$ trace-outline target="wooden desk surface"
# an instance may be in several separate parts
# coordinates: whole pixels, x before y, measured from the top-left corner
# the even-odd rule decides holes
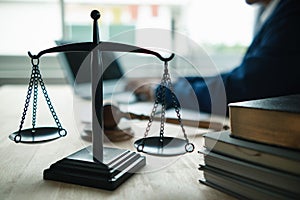
[[[147,164],[140,173],[134,175],[114,191],[110,191],[51,181],[47,181],[43,180],[43,170],[47,168],[53,163],[89,145],[91,143],[82,140],[80,136],[81,128],[75,116],[74,108],[77,104],[70,87],[65,85],[59,86],[52,85],[47,87],[50,98],[61,122],[64,128],[68,130],[68,135],[64,138],[53,141],[48,143],[32,145],[28,144],[16,144],[8,139],[9,134],[18,130],[19,125],[24,104],[27,86],[4,86],[0,87],[0,97],[1,101],[0,108],[0,122],[1,126],[0,143],[0,200],[35,199],[123,199],[232,199],[233,198],[223,193],[199,183],[198,180],[203,175],[198,169],[199,162],[203,162],[202,156],[196,152],[201,147],[203,140],[201,136],[202,131],[187,127],[188,134],[191,140],[195,145],[196,149],[193,153],[169,159],[150,156],[147,156]],[[136,121],[131,122],[132,128],[137,136],[131,140],[115,143],[104,143],[108,146],[116,146],[120,148],[128,148],[134,150],[133,145],[134,140],[142,136],[147,122],[143,121]],[[56,126],[45,103],[44,99],[40,93],[39,98],[37,118],[37,126],[42,125],[49,125]],[[29,110],[26,119],[25,127],[31,127],[31,110]],[[173,125],[168,125],[168,130],[174,132],[178,128]]]

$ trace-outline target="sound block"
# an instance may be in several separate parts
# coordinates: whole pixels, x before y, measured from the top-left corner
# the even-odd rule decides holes
[[[114,148],[104,147],[103,152],[103,162],[94,161],[92,154],[92,150],[91,145],[51,165],[49,169],[44,170],[44,179],[58,181],[80,185],[108,190],[114,190],[147,163],[145,157],[138,154],[129,150],[119,149]]]

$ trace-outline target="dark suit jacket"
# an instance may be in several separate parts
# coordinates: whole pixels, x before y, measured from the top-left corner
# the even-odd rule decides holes
[[[227,103],[246,100],[300,93],[300,0],[281,0],[271,15],[254,38],[245,55],[240,65],[231,71],[220,76],[212,77],[185,77],[174,84],[174,91],[182,107],[193,108],[199,106],[201,111],[210,112],[214,111],[216,113],[223,113],[222,108],[226,110]],[[197,104],[185,101],[190,101],[187,96],[194,92],[197,99]],[[169,92],[167,101],[168,107],[172,104]],[[187,87],[186,79],[190,85]]]

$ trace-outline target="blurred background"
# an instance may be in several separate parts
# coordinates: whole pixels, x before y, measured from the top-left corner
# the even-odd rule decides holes
[[[136,30],[143,28],[156,28],[170,30],[170,34],[176,32],[184,35],[192,40],[205,50],[220,72],[229,70],[239,64],[241,58],[252,39],[255,22],[255,18],[258,8],[254,6],[249,6],[242,0],[145,0],[141,1],[133,0],[0,0],[0,85],[7,84],[27,84],[31,65],[27,54],[28,50],[36,54],[42,50],[55,46],[55,40],[78,41],[91,41],[92,21],[90,17],[91,10],[96,9],[100,11],[102,16],[99,23],[101,40],[106,41],[111,40],[129,44],[139,44],[139,37]],[[42,73],[46,83],[66,83],[66,78],[58,61],[57,54],[47,54],[42,60]],[[125,59],[123,66],[129,68],[134,65],[134,59]],[[131,32],[125,37],[116,37],[122,32]],[[197,55],[197,51],[189,52],[187,48],[187,54],[193,54]],[[200,65],[198,68],[204,67]]]

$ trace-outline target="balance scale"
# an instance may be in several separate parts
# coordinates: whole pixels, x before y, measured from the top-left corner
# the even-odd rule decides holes
[[[100,14],[97,10],[93,10],[90,15],[93,20],[93,42],[73,43],[50,48],[42,51],[35,55],[28,52],[29,57],[31,58],[32,70],[19,130],[9,135],[9,138],[17,143],[40,143],[54,140],[67,135],[67,131],[62,126],[53,107],[49,97],[39,69],[39,60],[42,55],[49,53],[60,52],[82,51],[91,52],[91,58],[92,102],[92,145],[78,151],[67,157],[62,159],[51,165],[48,169],[44,170],[44,179],[58,181],[109,190],[115,189],[137,171],[146,164],[146,158],[138,153],[141,152],[158,156],[174,156],[194,151],[194,145],[189,142],[181,121],[180,112],[180,107],[176,101],[173,91],[170,76],[168,70],[168,62],[173,59],[174,53],[167,58],[162,57],[159,53],[141,47],[118,43],[100,41],[99,36],[98,21]],[[161,84],[161,90],[157,93],[152,112],[151,112],[144,137],[136,141],[134,145],[138,152],[123,149],[112,148],[103,146],[103,103],[98,103],[103,101],[103,68],[101,60],[101,51],[110,51],[149,54],[153,55],[164,62],[164,72]],[[165,93],[167,89],[171,90],[175,111],[178,117],[178,123],[181,127],[184,135],[184,139],[164,136],[165,110],[165,101],[159,102],[159,99],[165,99]],[[38,87],[39,84],[57,127],[36,127],[36,118]],[[147,137],[151,126],[156,109],[159,103],[162,105],[162,109],[160,135],[156,137]],[[27,129],[23,129],[23,125],[29,105],[32,93],[33,93],[33,99],[32,128]]]

